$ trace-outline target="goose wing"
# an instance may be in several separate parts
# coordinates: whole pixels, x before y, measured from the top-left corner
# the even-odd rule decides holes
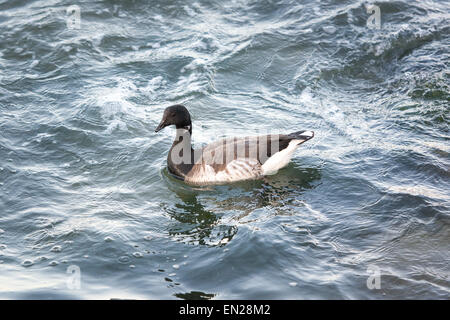
[[[271,135],[244,137],[236,137],[219,140],[210,144],[199,150],[196,149],[195,164],[185,178],[187,182],[200,184],[226,182],[259,178],[264,174],[264,163],[274,155],[287,148],[292,140],[297,145],[309,139],[313,136],[302,136],[302,131],[286,135]]]
[[[257,162],[262,165],[274,154],[286,148],[294,137],[287,135],[264,135],[262,136],[236,137],[219,140],[208,145],[201,150],[201,159],[198,160],[198,163],[205,163],[213,167],[216,172],[223,170],[233,161],[240,159],[250,159]]]

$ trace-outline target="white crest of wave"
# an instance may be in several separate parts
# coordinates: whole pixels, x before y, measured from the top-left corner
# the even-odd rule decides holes
[[[127,122],[131,120],[136,120],[146,121],[146,108],[137,104],[131,99],[138,97],[143,94],[148,97],[157,89],[163,85],[164,81],[162,77],[158,76],[149,80],[146,86],[142,87],[138,87],[129,79],[119,78],[111,79],[116,85],[108,87],[93,87],[86,91],[85,98],[82,104],[91,107],[98,108],[102,119],[108,126],[105,132],[110,133],[116,130],[126,131],[128,128]]]

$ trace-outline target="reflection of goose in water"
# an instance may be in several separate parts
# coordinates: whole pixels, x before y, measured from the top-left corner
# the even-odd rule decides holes
[[[296,168],[290,164],[283,173],[258,181],[247,181],[225,186],[219,186],[195,189],[180,183],[169,174],[163,174],[170,188],[181,201],[166,208],[166,212],[177,222],[169,227],[169,234],[183,242],[194,243],[211,246],[222,246],[229,242],[237,232],[239,225],[238,221],[257,209],[269,206],[276,209],[277,214],[291,214],[286,207],[294,201],[298,201],[304,191],[315,187],[321,176],[319,168]],[[206,204],[212,205],[214,212],[205,208]],[[227,220],[222,219],[226,215]],[[164,168],[163,173],[168,171]]]
[[[223,224],[219,224],[220,216],[211,211],[207,210],[198,200],[198,191],[194,190],[178,189],[174,186],[173,190],[181,200],[181,203],[177,203],[165,210],[177,223],[169,227],[169,234],[185,242],[211,246],[220,246],[224,245],[233,238],[237,230],[236,226]]]
[[[218,196],[214,204],[224,210],[241,211],[237,219],[246,216],[256,209],[268,206],[275,209],[278,214],[283,214],[283,211],[288,214],[286,206],[293,202],[298,203],[303,193],[307,190],[315,188],[319,183],[321,176],[320,169],[314,168],[297,168],[291,164],[285,170],[281,171],[278,175],[267,177],[260,181],[250,181],[238,183],[228,186],[217,186],[216,188],[222,196]]]

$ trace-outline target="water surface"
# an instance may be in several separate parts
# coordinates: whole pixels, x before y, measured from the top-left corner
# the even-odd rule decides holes
[[[0,1],[0,298],[49,299],[139,298],[158,299],[449,299],[450,217],[449,79],[450,7],[449,1],[379,1],[381,29],[369,29],[366,1],[237,0],[233,1]],[[165,107],[178,103],[186,104],[192,115],[195,147],[227,136],[315,130],[315,138],[301,146],[289,166],[265,180],[194,189],[168,176],[165,161],[175,131],[168,129],[154,133]],[[76,3],[82,12],[79,28],[67,22],[66,8]],[[369,289],[366,281],[380,271],[380,289]],[[74,283],[70,269],[80,271],[80,289]]]

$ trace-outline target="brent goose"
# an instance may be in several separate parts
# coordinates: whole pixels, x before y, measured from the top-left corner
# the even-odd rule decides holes
[[[267,135],[248,137],[236,137],[223,139],[209,144],[203,148],[194,150],[191,144],[192,126],[190,114],[183,105],[174,105],[165,109],[163,117],[155,132],[159,131],[168,125],[176,125],[176,136],[167,158],[169,172],[189,184],[196,185],[204,185],[219,184],[243,180],[261,178],[265,175],[273,174],[288,164],[297,147],[314,136],[314,131],[300,131],[288,134]]]

